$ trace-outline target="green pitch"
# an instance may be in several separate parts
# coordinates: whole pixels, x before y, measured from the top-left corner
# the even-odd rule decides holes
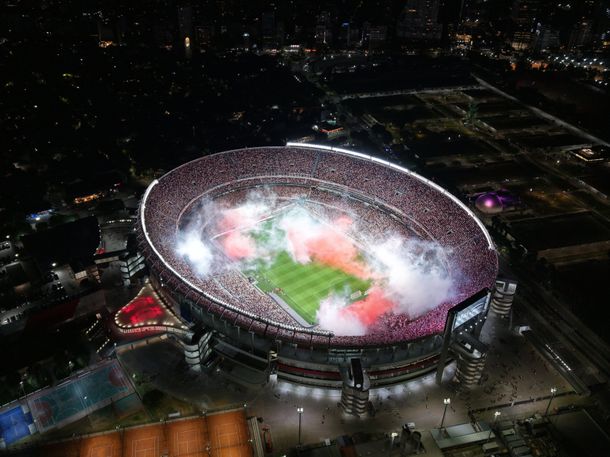
[[[370,287],[371,281],[361,279],[337,269],[315,262],[303,264],[294,261],[288,253],[283,251],[276,256],[271,263],[257,262],[245,271],[247,275],[255,278],[260,289],[266,292],[272,292],[279,296],[287,303],[302,317],[311,324],[316,323],[316,314],[321,300],[334,293],[350,296],[358,295],[354,299],[362,297]]]

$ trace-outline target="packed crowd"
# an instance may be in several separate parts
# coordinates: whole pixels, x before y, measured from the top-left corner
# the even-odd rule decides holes
[[[159,260],[158,254],[185,280],[207,294],[200,301],[214,313],[252,331],[264,328],[266,335],[278,331],[277,337],[304,344],[328,344],[328,337],[320,330],[316,336],[309,330],[293,331],[294,320],[269,297],[258,290],[238,271],[224,268],[220,275],[204,278],[199,277],[176,252],[173,241],[181,220],[205,194],[212,198],[220,196],[230,205],[232,199],[240,200],[254,187],[273,186],[273,193],[280,199],[306,201],[313,211],[327,216],[339,210],[348,214],[372,236],[382,237],[391,230],[409,236],[417,235],[425,239],[436,240],[441,246],[449,248],[449,264],[456,270],[451,274],[458,278],[455,298],[416,320],[410,321],[403,315],[387,315],[380,319],[367,335],[357,337],[333,336],[332,345],[381,344],[412,339],[442,331],[448,309],[482,289],[493,284],[497,270],[497,258],[485,235],[474,219],[454,201],[421,179],[391,167],[334,152],[292,147],[273,147],[235,150],[204,157],[176,169],[163,177],[147,193],[139,226],[145,221],[147,234],[154,248],[143,238],[143,247],[150,265],[163,273],[167,281],[177,280],[176,287],[184,287],[184,283]]]

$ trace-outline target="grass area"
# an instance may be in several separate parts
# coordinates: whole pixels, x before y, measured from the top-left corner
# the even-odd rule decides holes
[[[313,325],[316,321],[316,315],[320,301],[333,293],[338,293],[349,296],[355,293],[360,297],[365,294],[371,284],[371,280],[363,280],[338,269],[327,266],[317,262],[302,264],[293,260],[287,252],[283,251],[279,253],[271,263],[258,262],[245,273],[258,281],[258,287],[265,292],[274,292],[285,301],[308,322]]]

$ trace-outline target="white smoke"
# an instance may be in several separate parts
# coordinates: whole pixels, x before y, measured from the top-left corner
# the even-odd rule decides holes
[[[285,233],[298,234],[298,241],[300,245],[307,244],[308,240],[314,239],[319,236],[321,225],[319,221],[312,217],[310,213],[304,210],[301,207],[292,208],[283,214],[278,222],[279,228]],[[282,236],[279,240],[280,243],[284,243],[284,246],[280,245],[276,247],[284,248],[290,255],[294,261],[303,264],[307,263],[311,260],[308,252],[298,248],[298,247],[289,236]]]
[[[176,245],[176,252],[185,258],[195,273],[203,277],[215,274],[231,265],[241,268],[261,261],[274,262],[278,252],[287,252],[296,262],[305,263],[311,261],[307,240],[325,239],[328,230],[342,233],[356,240],[366,262],[366,271],[373,283],[376,293],[365,296],[357,308],[352,308],[349,293],[330,295],[321,301],[317,314],[318,325],[339,335],[365,335],[368,325],[385,313],[405,314],[411,319],[415,319],[450,299],[454,288],[454,274],[449,274],[447,261],[449,252],[437,243],[390,233],[383,234],[383,241],[370,236],[365,222],[353,219],[348,226],[337,227],[337,221],[328,220],[306,205],[294,204],[297,198],[292,199],[291,206],[281,209],[288,202],[270,191],[258,190],[247,194],[239,204],[231,207],[208,200],[203,201],[190,213],[191,221],[180,230]],[[253,244],[255,257],[230,256],[228,245],[235,247],[242,242],[247,247]],[[276,212],[273,222],[268,224],[260,220],[270,216]],[[344,212],[354,213],[345,202]],[[236,235],[228,242],[231,235]]]
[[[388,279],[385,289],[386,296],[397,305],[393,312],[398,314],[405,313],[412,319],[418,317],[435,308],[450,298],[453,290],[453,280],[446,270],[443,261],[447,256],[446,250],[437,243],[428,241],[413,239],[406,240],[393,235],[386,241],[371,248],[380,273]]]
[[[326,298],[321,300],[319,308],[316,313],[317,321],[321,328],[331,331],[338,336],[361,336],[367,334],[367,327],[354,314],[344,311],[350,302],[347,297],[333,294]]]
[[[212,266],[214,258],[212,251],[202,240],[200,234],[194,230],[190,230],[179,237],[177,245],[177,250],[178,254],[186,257],[189,262],[200,276],[207,276]]]

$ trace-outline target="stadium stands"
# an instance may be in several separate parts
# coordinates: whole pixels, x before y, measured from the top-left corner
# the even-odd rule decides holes
[[[497,270],[497,256],[488,234],[470,211],[438,186],[410,172],[374,159],[311,147],[287,146],[242,149],[206,156],[178,167],[150,185],[142,201],[139,216],[139,236],[141,247],[150,267],[162,281],[173,290],[191,298],[209,312],[250,331],[304,345],[328,345],[342,347],[384,345],[423,337],[441,332],[449,309],[484,288],[494,286]],[[454,295],[450,301],[414,320],[404,315],[387,314],[364,336],[334,336],[323,330],[302,328],[273,300],[250,284],[244,276],[231,268],[209,278],[201,278],[176,251],[175,244],[178,230],[204,197],[230,202],[242,200],[250,189],[270,187],[280,199],[304,199],[314,213],[346,211],[373,236],[381,237],[390,230],[410,236],[436,241],[450,252],[447,262],[456,281]]]

